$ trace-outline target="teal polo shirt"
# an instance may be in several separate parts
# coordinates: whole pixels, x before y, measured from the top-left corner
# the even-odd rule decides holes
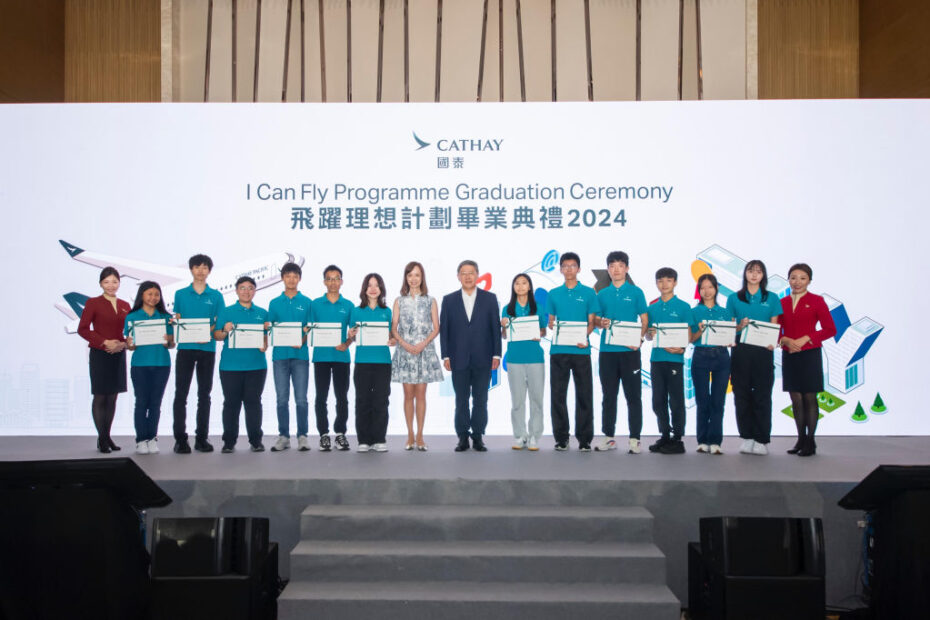
[[[667,301],[658,300],[647,308],[649,326],[653,327],[660,323],[687,323],[693,331],[696,327],[691,306],[676,296],[674,296]],[[684,364],[684,354],[672,354],[659,347],[653,346],[650,360],[654,362],[675,362]]]
[[[708,320],[721,321],[732,321],[733,317],[731,311],[726,307],[715,304],[712,308],[708,308],[704,303],[699,302],[692,310],[695,326],[695,330],[699,327],[700,323]],[[705,345],[700,343],[700,338],[692,343],[696,347],[707,347],[712,345]]]
[[[727,298],[727,307],[738,323],[744,318],[758,321],[771,322],[772,318],[783,314],[780,300],[775,293],[769,292],[766,299],[762,301],[762,293],[761,289],[754,294],[746,293],[747,302],[740,301],[736,291]]]
[[[599,316],[613,320],[632,322],[641,322],[641,315],[647,313],[647,305],[644,293],[640,288],[626,280],[619,288],[612,283],[600,291],[597,296],[600,308]],[[612,345],[605,344],[608,329],[601,329],[600,351],[604,352],[625,352],[634,350],[626,346]]]
[[[160,366],[170,366],[170,359],[167,348],[160,344],[138,346],[132,353],[131,362],[131,367]],[[125,320],[123,332],[125,336],[131,335],[132,323],[136,321],[159,319],[169,320],[172,315],[156,311],[150,316],[141,308],[128,314]],[[168,323],[166,331],[168,335],[173,335],[173,327]]]
[[[219,371],[245,371],[267,369],[266,354],[258,349],[232,349],[229,345],[229,337],[227,336],[221,356]],[[238,301],[220,311],[217,321],[217,329],[221,329],[228,321],[235,325],[242,324],[263,324],[268,321],[268,312],[253,303],[250,308],[246,308]]]
[[[347,328],[354,305],[342,296],[334,303],[329,301],[325,294],[311,302],[311,317],[310,322],[333,323],[342,323],[341,341],[345,343]],[[333,362],[350,363],[351,359],[349,351],[339,351],[334,347],[313,347],[312,362]]]
[[[302,326],[306,326],[311,304],[311,299],[298,292],[293,298],[289,298],[284,292],[270,302],[268,312],[269,320],[272,324],[284,322],[292,322],[301,323]],[[273,346],[272,361],[294,359],[309,361],[309,352],[305,341],[300,348],[285,346]]]
[[[547,314],[555,316],[556,321],[587,321],[590,314],[598,314],[600,307],[594,289],[578,282],[575,287],[570,289],[564,284],[551,290],[548,295],[546,305]],[[561,354],[590,355],[590,346],[585,348],[563,345],[558,346],[552,345],[550,349],[550,355]]]
[[[207,285],[203,293],[197,293],[192,284],[187,287],[176,291],[174,299],[173,312],[180,315],[182,319],[195,318],[211,318],[211,333],[215,326],[216,318],[225,305],[223,297],[221,293]],[[178,350],[200,350],[215,353],[216,341],[212,339],[206,343],[183,343],[178,345]]]
[[[539,341],[526,341],[508,342],[506,356],[507,364],[525,364],[544,363],[544,354],[541,345]],[[529,304],[523,305],[515,302],[515,313],[516,317],[521,317],[530,316],[529,311]],[[547,325],[546,315],[538,314],[538,323],[540,328],[545,328]],[[502,310],[501,318],[515,318],[507,314],[508,307],[506,304]],[[537,314],[539,310],[537,307]]]
[[[388,346],[356,346],[355,364],[391,364],[391,354]],[[350,317],[350,324],[354,326],[361,322],[387,322],[390,326],[392,319],[392,313],[390,308],[371,308],[367,305],[363,308],[353,307]]]

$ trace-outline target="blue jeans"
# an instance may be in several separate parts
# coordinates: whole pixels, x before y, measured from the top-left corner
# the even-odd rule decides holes
[[[697,410],[697,440],[699,444],[720,445],[723,435],[723,419],[725,400],[730,374],[730,356],[726,347],[695,347],[691,365],[691,374],[694,387]]]
[[[135,398],[134,421],[137,442],[152,440],[156,438],[162,400],[170,373],[170,366],[136,366],[131,368],[131,377],[133,385]]]
[[[290,385],[293,384],[296,408],[297,436],[307,436],[309,431],[308,422],[309,409],[308,401],[309,361],[297,359],[273,360],[273,371],[277,400],[277,411],[279,435],[289,438],[289,411]]]

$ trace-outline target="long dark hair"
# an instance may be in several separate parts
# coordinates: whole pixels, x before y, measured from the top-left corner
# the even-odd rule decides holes
[[[419,268],[421,272],[421,278],[420,291],[421,295],[426,296],[428,293],[425,276],[425,271],[421,263],[415,261],[411,261],[405,266],[404,270],[402,286],[400,292],[400,296],[406,296],[410,294],[410,288],[407,279],[407,275],[415,268]]]
[[[699,299],[699,305],[705,304],[704,303],[703,297],[700,296],[700,289],[703,282],[707,281],[711,283],[715,290],[714,305],[717,306],[717,297],[719,294],[719,285],[716,277],[712,274],[707,273],[700,276],[697,283]]]
[[[763,302],[767,300],[768,295],[767,286],[767,270],[763,262],[757,259],[753,259],[748,262],[744,269],[742,284],[741,288],[737,293],[738,300],[748,304],[747,289],[748,284],[746,276],[747,271],[754,267],[758,267],[762,270],[763,276],[759,284],[761,293],[761,298]]]
[[[359,308],[364,308],[369,306],[367,290],[371,277],[376,279],[380,294],[377,300],[377,306],[380,308],[386,308],[385,297],[385,287],[383,279],[378,273],[370,273],[364,277],[360,293],[360,301]]]
[[[153,281],[144,281],[139,285],[134,303],[132,307],[132,311],[135,311],[143,307],[143,296],[145,292],[153,288],[158,290],[160,297],[158,304],[155,306],[157,311],[163,314],[168,314],[164,302],[164,296],[160,287],[159,284]]]
[[[521,273],[516,275],[513,279],[511,287],[511,297],[506,309],[508,316],[516,317],[517,296],[513,286],[519,277],[525,278],[529,285],[528,297],[529,313],[531,315],[537,315],[537,306],[534,294],[533,284],[529,274]]]

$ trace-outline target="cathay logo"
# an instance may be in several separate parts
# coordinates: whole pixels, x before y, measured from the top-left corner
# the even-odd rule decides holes
[[[501,150],[503,139],[466,137],[465,138],[455,137],[450,138],[444,137],[435,141],[435,149],[441,152],[498,152]],[[416,150],[420,151],[434,144],[424,140],[417,135],[416,132],[411,132],[417,146]]]
[[[412,136],[418,145],[417,151],[421,150],[431,145],[431,143],[425,141],[418,137],[414,131]]]

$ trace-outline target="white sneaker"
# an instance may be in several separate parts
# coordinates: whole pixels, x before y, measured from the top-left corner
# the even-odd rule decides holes
[[[286,450],[290,448],[290,438],[282,435],[277,438],[275,444],[271,448],[271,452],[277,452]]]
[[[371,446],[371,449],[376,452],[386,452],[388,451],[388,447],[386,443],[376,443]]]
[[[641,451],[641,443],[640,439],[630,438],[629,441],[629,448],[628,452],[631,454],[639,454]]]
[[[531,451],[539,451],[537,439],[534,437],[530,437],[528,441],[528,450]]]
[[[753,454],[753,449],[755,442],[751,439],[744,439],[740,447],[739,452],[743,454]]]
[[[710,444],[709,450],[710,454],[715,455],[721,455],[723,454],[722,450],[720,446],[716,444],[712,444],[711,446]]]
[[[136,443],[136,454],[149,454],[148,441],[141,441]]]
[[[600,438],[594,447],[594,450],[599,452],[603,451],[616,450],[616,442],[614,437],[609,436],[605,436]]]
[[[702,443],[697,445],[697,452],[702,453],[707,453],[709,452],[709,448],[707,444]]]
[[[757,455],[767,455],[768,451],[766,446],[767,445],[759,442],[754,442],[752,449],[752,454]]]
[[[371,447],[370,448],[369,444],[360,443],[357,448],[357,452],[364,453],[369,451]]]
[[[298,438],[298,451],[307,451],[311,450],[308,437],[305,435],[299,435]]]
[[[160,451],[157,442],[157,438],[147,441],[148,453],[151,454],[158,454]]]
[[[526,444],[526,440],[523,438],[519,438],[514,440],[512,447],[513,450],[522,450]]]

